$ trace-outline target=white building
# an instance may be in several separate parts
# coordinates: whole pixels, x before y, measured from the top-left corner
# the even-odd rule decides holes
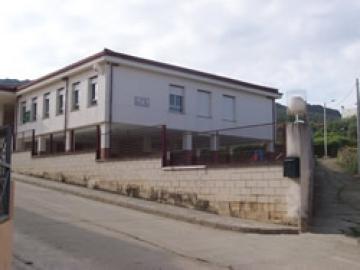
[[[166,125],[168,131],[172,134],[181,136],[183,150],[192,150],[193,138],[192,133],[228,129],[224,134],[230,138],[234,136],[243,138],[260,140],[267,144],[268,149],[272,149],[276,134],[275,127],[271,124],[276,122],[275,100],[281,96],[277,89],[257,85],[190,69],[144,59],[115,52],[106,49],[98,53],[19,87],[14,91],[7,89],[0,89],[0,121],[6,104],[16,101],[15,114],[16,149],[29,147],[31,141],[36,139],[36,148],[33,152],[46,153],[62,149],[67,152],[85,149],[97,146],[99,156],[103,159],[108,158],[114,149],[123,147],[120,140],[115,139],[130,130],[141,127],[151,127]],[[217,132],[209,138],[211,149],[215,151],[220,147]],[[156,144],[151,137],[151,132],[148,137],[144,132],[143,148]],[[256,129],[230,129],[236,127],[266,124]]]

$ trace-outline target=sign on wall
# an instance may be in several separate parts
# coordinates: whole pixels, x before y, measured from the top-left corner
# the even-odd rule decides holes
[[[134,99],[134,104],[135,106],[144,107],[150,107],[150,99],[149,97],[145,97],[135,96]]]

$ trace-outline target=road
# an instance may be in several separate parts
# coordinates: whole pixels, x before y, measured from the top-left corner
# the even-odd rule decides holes
[[[223,231],[186,223],[94,201],[55,191],[16,182],[14,250],[14,269],[102,269],[244,269],[327,269],[360,269],[360,247],[354,239],[335,233],[324,234],[318,233],[309,233],[298,235],[260,235]]]

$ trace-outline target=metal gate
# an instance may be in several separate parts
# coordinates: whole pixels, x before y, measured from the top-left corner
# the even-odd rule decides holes
[[[10,125],[4,127],[0,127],[0,220],[8,219],[10,210],[10,195],[11,173],[11,161],[12,139],[12,134]]]

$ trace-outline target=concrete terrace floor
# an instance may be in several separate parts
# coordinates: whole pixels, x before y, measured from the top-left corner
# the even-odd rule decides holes
[[[270,235],[248,234],[214,229],[165,218],[91,200],[19,182],[16,183],[15,214],[14,269],[242,269],[327,269],[360,269],[360,245],[351,228],[358,225],[359,211],[354,207],[356,195],[349,183],[358,184],[355,180],[339,171],[332,171],[333,165],[321,164],[317,172],[316,215],[312,232],[299,235]],[[353,195],[346,195],[348,191]]]

